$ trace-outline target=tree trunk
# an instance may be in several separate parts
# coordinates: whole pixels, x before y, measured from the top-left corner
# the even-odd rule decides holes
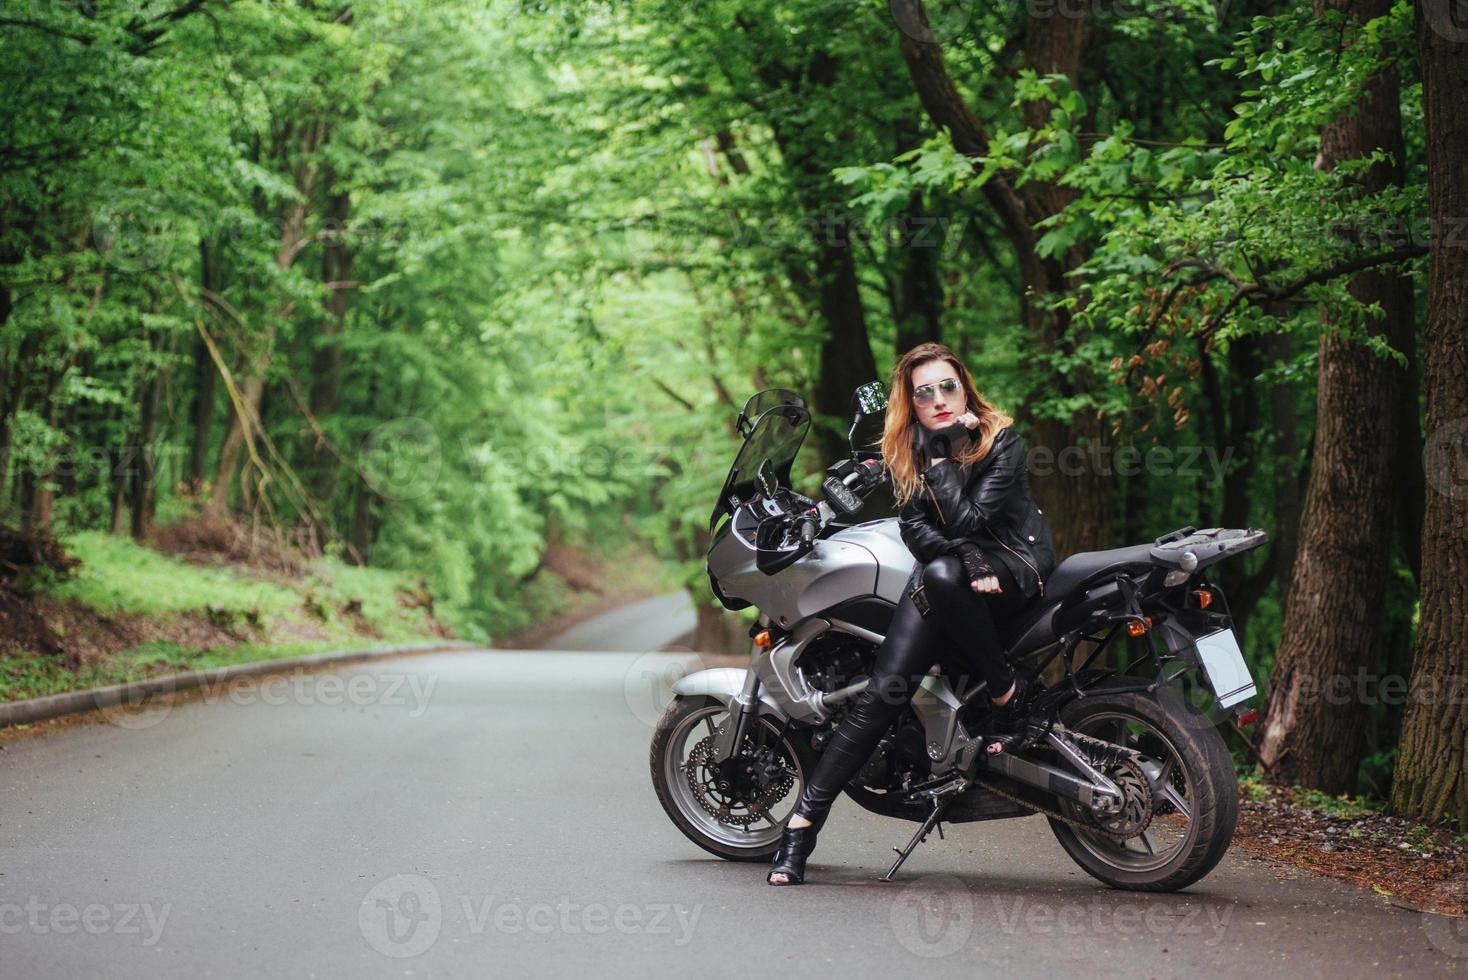
[[[126,458],[126,452],[113,452],[108,453],[112,466],[111,481],[110,533],[115,536],[122,536],[126,511],[128,482],[126,466],[131,465]]]
[[[1275,531],[1271,545],[1274,556],[1275,583],[1280,602],[1282,617],[1287,611],[1289,587],[1298,550],[1298,537],[1302,503],[1297,426],[1296,392],[1289,381],[1281,381],[1270,389],[1271,425],[1274,435],[1274,504],[1273,511]],[[1281,331],[1266,338],[1266,348],[1270,363],[1277,364],[1292,360],[1293,354],[1290,335]]]
[[[914,191],[906,215],[910,225],[905,230],[904,240],[897,246],[897,281],[893,291],[892,312],[896,328],[895,349],[898,356],[924,342],[942,342],[943,285],[938,274],[939,250],[943,242],[932,226],[933,216],[925,214],[921,191]]]
[[[192,430],[189,475],[196,488],[203,486],[208,464],[208,453],[211,441],[218,370],[203,340],[196,339],[194,355],[194,396],[191,411]],[[216,294],[219,289],[217,269],[207,240],[200,240],[200,280],[203,288]]]
[[[155,467],[152,445],[156,432],[156,422],[160,383],[156,377],[150,377],[142,386],[139,399],[139,420],[132,474],[131,499],[131,536],[138,541],[143,541],[150,532],[155,502]]]
[[[1468,728],[1461,683],[1468,674],[1468,474],[1464,457],[1468,450],[1468,385],[1468,252],[1461,243],[1463,217],[1468,213],[1468,28],[1452,19],[1449,0],[1418,0],[1417,39],[1424,93],[1431,243],[1424,339],[1428,486],[1423,528],[1420,619],[1413,674],[1393,788],[1393,807],[1402,815],[1426,821],[1454,815],[1460,828],[1468,825]]]
[[[841,234],[842,244],[823,244],[820,250],[818,274],[820,278],[820,309],[826,326],[825,337],[820,350],[820,377],[815,390],[815,407],[819,412],[833,416],[849,424],[852,394],[859,385],[878,378],[859,292],[856,269],[847,234]],[[817,430],[815,443],[826,466],[848,452],[843,424],[840,437],[823,429]]]
[[[334,409],[337,402],[342,355],[340,339],[343,331],[350,290],[348,283],[352,272],[353,256],[345,241],[345,229],[350,216],[350,194],[334,189],[334,176],[328,168],[325,183],[327,190],[325,217],[330,235],[323,245],[322,264],[323,281],[329,290],[326,298],[322,333],[313,355],[313,374],[310,400],[312,413],[319,419]]]
[[[1355,684],[1385,659],[1383,608],[1391,551],[1399,368],[1359,344],[1344,339],[1327,324],[1320,338],[1315,441],[1297,557],[1259,748],[1260,760],[1272,779],[1338,793],[1355,791],[1364,744],[1366,699]],[[1383,148],[1393,158],[1367,174],[1364,189],[1373,194],[1402,181],[1403,146],[1399,108],[1399,84],[1394,71],[1384,70],[1367,84],[1352,114],[1323,128],[1318,167],[1325,169]],[[1373,270],[1356,276],[1348,288],[1361,305],[1380,304],[1383,318],[1367,327],[1400,349],[1403,333],[1412,330],[1411,285],[1403,275]],[[1359,23],[1388,13],[1390,0],[1317,0],[1317,16],[1330,7],[1344,9]]]
[[[350,542],[354,550],[352,558],[356,564],[365,565],[369,562],[374,531],[371,505],[372,491],[359,480],[356,487]]]
[[[328,166],[325,170],[326,205],[325,217],[329,234],[324,244],[322,259],[322,276],[327,292],[322,330],[312,357],[312,383],[310,395],[310,410],[318,425],[335,409],[338,400],[342,359],[341,343],[350,293],[349,282],[354,258],[345,238],[351,202],[349,193],[335,189],[335,173]],[[330,494],[335,474],[333,461],[324,443],[318,440],[313,443],[311,457],[311,489],[317,499],[325,500]]]
[[[1397,533],[1403,556],[1416,581],[1420,583],[1425,496],[1424,476],[1422,466],[1424,447],[1422,425],[1420,372],[1422,367],[1417,351],[1415,330],[1410,329],[1403,332],[1401,349],[1407,360],[1399,388],[1397,457],[1396,468],[1400,481],[1397,493]]]

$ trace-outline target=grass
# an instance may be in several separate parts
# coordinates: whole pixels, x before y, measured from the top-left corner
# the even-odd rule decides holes
[[[102,532],[80,532],[64,539],[66,551],[84,562],[72,577],[45,590],[58,598],[71,599],[101,612],[155,614],[216,608],[258,608],[262,614],[285,614],[300,603],[300,595],[290,589],[267,581],[246,579],[230,570],[201,567]]]
[[[160,616],[172,613],[206,610],[240,614],[224,618],[278,619],[288,622],[314,621],[345,639],[355,634],[344,608],[355,602],[361,606],[358,620],[389,639],[410,639],[424,634],[425,622],[418,610],[406,607],[401,598],[416,587],[416,579],[390,570],[351,566],[331,557],[313,562],[310,573],[289,585],[252,574],[240,567],[213,568],[196,565],[102,532],[81,532],[64,539],[67,551],[84,562],[74,576],[45,590],[56,598],[69,599],[104,613],[130,613]]]
[[[112,652],[87,655],[76,666],[32,650],[9,650],[0,655],[0,701],[18,700],[139,679],[160,674],[280,658],[334,649],[357,648],[440,638],[425,611],[412,605],[418,579],[384,569],[353,567],[331,558],[313,562],[307,574],[294,581],[268,577],[242,566],[204,567],[102,532],[79,532],[63,539],[66,551],[84,562],[70,577],[42,584],[40,591],[53,598],[107,616],[144,617],[145,631],[160,637]],[[189,616],[202,617],[238,640],[193,647],[168,638],[185,632],[179,625]],[[54,624],[65,643],[66,624]]]

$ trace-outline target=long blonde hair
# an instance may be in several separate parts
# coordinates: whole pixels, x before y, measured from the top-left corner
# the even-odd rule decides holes
[[[918,462],[912,447],[913,427],[923,425],[915,416],[912,405],[913,390],[912,373],[920,365],[936,359],[944,360],[953,367],[962,384],[967,409],[979,417],[978,436],[970,440],[967,448],[953,456],[963,467],[982,459],[990,452],[999,432],[1013,424],[1014,419],[980,396],[970,373],[953,352],[942,343],[926,342],[914,347],[899,358],[892,372],[881,443],[881,449],[898,506],[906,505],[918,492]]]

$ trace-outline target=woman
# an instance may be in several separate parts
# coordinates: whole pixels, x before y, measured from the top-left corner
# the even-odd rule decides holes
[[[875,660],[870,682],[834,731],[787,824],[768,879],[770,885],[801,884],[806,862],[835,797],[871,756],[880,737],[902,713],[920,681],[947,647],[956,647],[967,667],[981,674],[992,702],[987,752],[1003,751],[1022,729],[1027,681],[1016,676],[1005,661],[997,626],[1038,596],[1055,563],[1050,531],[1029,493],[1023,438],[1012,428],[1012,419],[979,396],[969,372],[945,345],[925,342],[903,355],[894,369],[881,446],[897,500],[900,532],[917,562]]]

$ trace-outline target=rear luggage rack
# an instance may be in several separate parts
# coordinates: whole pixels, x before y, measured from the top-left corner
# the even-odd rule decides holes
[[[1267,534],[1262,528],[1209,528],[1201,530],[1190,527],[1175,531],[1156,539],[1156,546],[1149,551],[1152,559],[1165,568],[1180,568],[1188,572],[1214,564],[1222,559],[1259,546],[1267,542]]]
[[[1193,526],[1189,525],[1159,537],[1154,540],[1154,545],[1160,546],[1175,541],[1180,540],[1188,535],[1196,532],[1198,530]]]

